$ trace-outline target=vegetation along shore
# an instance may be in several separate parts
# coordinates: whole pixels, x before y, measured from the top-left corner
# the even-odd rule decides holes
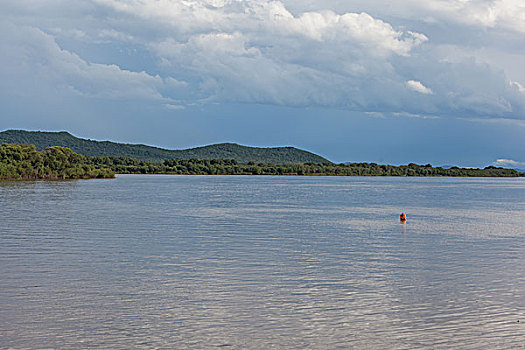
[[[63,179],[113,178],[115,173],[126,174],[165,174],[188,175],[285,175],[308,176],[442,176],[465,177],[512,177],[525,176],[525,174],[512,169],[489,167],[482,169],[463,168],[453,167],[449,169],[427,165],[410,164],[401,166],[383,165],[368,163],[335,164],[330,162],[320,163],[309,162],[305,163],[277,164],[250,161],[246,163],[241,163],[234,159],[170,159],[159,162],[145,161],[127,157],[111,157],[105,156],[97,157],[80,155],[67,148],[58,146],[49,147],[42,151],[37,151],[34,145],[1,144],[0,149],[0,179],[9,180]]]
[[[427,165],[412,164],[399,166],[385,165],[380,165],[373,163],[360,163],[340,164],[328,163],[318,164],[314,163],[292,164],[277,164],[249,162],[242,164],[233,159],[222,159],[200,160],[195,159],[185,160],[166,160],[161,163],[156,163],[121,157],[86,157],[89,163],[100,169],[108,168],[116,173],[127,174],[167,174],[190,175],[282,175],[313,176],[440,176],[463,177],[512,177],[525,176],[525,173],[521,173],[513,169],[497,168],[492,166],[480,169],[453,167],[449,169]]]
[[[75,153],[67,148],[56,146],[48,148],[42,151],[37,151],[34,145],[26,145],[2,144],[0,147],[0,179],[7,180],[37,180],[41,179],[52,180],[78,179],[99,178],[110,178],[114,177],[114,173],[110,168],[96,166],[84,156]]]
[[[266,148],[250,147],[229,143],[218,144],[182,150],[171,150],[138,144],[125,144],[106,141],[97,141],[78,138],[67,132],[50,132],[15,130],[7,130],[0,133],[0,179],[68,179],[111,178],[116,174],[166,174],[189,175],[286,175],[309,176],[440,176],[463,177],[516,177],[525,175],[515,170],[490,166],[483,169],[463,168],[456,167],[446,168],[412,164],[398,166],[363,163],[335,164],[314,153],[292,147],[276,147]]]

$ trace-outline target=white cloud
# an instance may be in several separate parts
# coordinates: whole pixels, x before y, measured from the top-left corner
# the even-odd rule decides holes
[[[436,116],[429,115],[425,114],[417,114],[405,112],[395,112],[391,115],[398,117],[416,118],[419,119],[440,119],[440,117]]]
[[[11,84],[11,91],[19,90],[21,94],[25,93],[29,95],[36,93],[35,89],[42,90],[57,90],[83,96],[110,99],[131,99],[135,98],[160,101],[169,100],[159,93],[159,89],[166,87],[176,89],[184,86],[184,83],[171,78],[164,79],[157,75],[153,76],[144,72],[136,72],[125,70],[114,64],[89,63],[77,55],[61,48],[56,42],[52,36],[32,27],[3,24],[1,30],[3,39],[0,44],[0,50],[4,53],[0,58],[0,76],[5,84]],[[16,85],[20,83],[20,79],[25,80],[25,90],[20,91]]]
[[[510,159],[497,159],[492,165],[499,167],[516,168],[525,168],[525,162],[521,162]]]
[[[412,80],[408,80],[406,83],[407,87],[412,90],[423,94],[433,94],[432,90],[423,85],[421,82]]]
[[[511,86],[513,86],[517,88],[520,92],[525,92],[525,87],[518,82],[514,81],[510,81]]]
[[[127,34],[123,32],[120,32],[114,29],[102,29],[98,34],[98,36],[102,39],[106,39],[110,41],[115,40],[123,42],[125,41],[129,42],[133,42],[134,38],[132,35]]]
[[[410,0],[399,1],[395,8],[402,8],[406,17],[396,17],[397,25],[390,24],[386,17],[369,14],[385,7],[383,2],[352,1],[353,11],[339,11],[334,4],[350,4],[336,0],[302,2],[292,11],[288,5],[295,1],[235,0],[112,0],[71,1],[73,5],[65,6],[64,0],[48,0],[45,6],[37,2],[32,5],[14,0],[7,0],[15,33],[4,41],[0,61],[9,67],[10,87],[33,86],[31,79],[37,79],[37,86],[55,87],[87,97],[130,98],[152,100],[171,105],[224,102],[257,103],[293,106],[324,106],[382,113],[403,113],[416,116],[466,115],[488,117],[525,117],[525,100],[518,86],[508,79],[505,72],[472,57],[467,48],[458,57],[458,46],[433,43],[432,37],[412,24],[432,15],[437,22],[443,19],[475,25],[501,27],[499,18],[521,16],[519,9],[511,13],[503,9],[513,8],[519,3],[502,0],[505,6],[492,1],[431,0],[427,3]],[[481,15],[487,6],[497,9],[494,22]],[[117,49],[128,53],[124,58],[107,50]],[[400,20],[408,17],[407,24],[399,24]],[[423,95],[414,99],[414,91]]]
[[[330,7],[342,11],[354,11],[358,9],[381,15],[381,17],[390,16],[412,20],[416,19],[428,23],[455,23],[495,29],[499,28],[517,32],[525,33],[525,3],[521,0],[399,0],[395,2],[395,6],[388,6],[393,3],[389,1],[352,0],[354,1],[340,0],[306,1],[302,0],[283,0],[284,3],[295,9],[303,10],[316,10],[320,8]]]
[[[120,0],[95,0],[118,11],[149,20],[167,27],[167,31],[173,34],[169,37],[181,40],[198,34],[225,33],[231,34],[238,32],[248,36],[259,44],[287,39],[310,40],[318,42],[336,42],[342,45],[346,43],[353,46],[361,44],[363,49],[377,55],[393,54],[408,55],[412,48],[428,40],[422,33],[395,31],[391,25],[364,13],[347,13],[340,15],[328,10],[316,12],[305,12],[297,16],[289,12],[281,1],[248,0],[240,1],[209,1],[204,0],[180,1],[159,0],[155,1],[141,0],[124,1]]]
[[[363,13],[345,13],[340,15],[328,10],[293,14],[279,1],[248,0],[244,1],[138,1],[98,0],[97,2],[111,9],[130,16],[134,20],[146,21],[146,26],[157,32],[154,37],[143,37],[141,43],[149,48],[158,57],[165,72],[175,75],[183,72],[199,83],[200,90],[195,93],[203,101],[222,101],[266,103],[296,106],[314,105],[335,106],[362,110],[371,105],[399,104],[396,98],[388,94],[386,90],[396,89],[399,83],[392,75],[391,56],[409,57],[412,50],[428,40],[422,33],[396,31],[390,24]],[[374,96],[367,96],[374,90],[379,92]],[[134,32],[135,38],[141,34]]]
[[[420,2],[422,6],[428,6],[429,10],[444,14],[453,18],[457,21],[492,28],[499,27],[520,32],[525,32],[525,3],[521,0],[480,0],[476,1],[454,0],[433,0]]]
[[[175,110],[184,110],[185,108],[185,106],[181,105],[168,104],[164,104],[164,106],[166,109]]]

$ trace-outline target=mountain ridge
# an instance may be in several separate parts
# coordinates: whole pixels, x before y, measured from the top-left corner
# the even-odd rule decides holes
[[[257,147],[245,146],[230,142],[214,144],[179,150],[173,150],[142,144],[134,144],[109,141],[99,141],[77,137],[66,131],[31,131],[10,129],[0,132],[0,143],[23,144],[32,144],[39,150],[54,146],[66,147],[81,155],[92,156],[128,157],[146,161],[160,162],[167,159],[234,159],[240,163],[249,163],[247,162],[282,164],[289,163],[329,163],[328,160],[314,153],[290,146],[278,147]]]

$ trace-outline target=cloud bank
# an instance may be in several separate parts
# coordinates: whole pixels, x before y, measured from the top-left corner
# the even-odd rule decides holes
[[[282,0],[291,8],[301,11],[314,11],[328,7],[342,11],[352,11],[363,9],[379,14],[383,17],[389,16],[411,20],[415,19],[429,23],[440,23],[465,25],[480,28],[500,28],[519,33],[525,32],[525,7],[523,1],[519,0],[427,0],[423,1],[417,0],[400,0],[395,2],[395,6],[390,6],[393,2],[381,1],[357,0],[350,1],[344,0],[325,0],[321,1],[297,0]]]
[[[409,3],[439,19],[451,19],[457,22],[491,28],[499,27],[518,32],[525,33],[525,6],[522,0],[429,0],[425,1],[409,1]]]
[[[513,168],[525,169],[525,162],[520,162],[510,159],[497,159],[492,165],[500,167]]]
[[[510,79],[505,72],[468,55],[458,56],[441,44],[434,44],[431,36],[406,26],[395,26],[364,11],[338,12],[330,9],[330,1],[319,1],[327,8],[292,12],[285,1],[241,0],[105,0],[77,1],[49,0],[36,3],[6,0],[1,30],[0,77],[3,91],[19,91],[31,93],[53,89],[65,94],[74,94],[88,98],[123,99],[141,99],[169,106],[228,102],[269,104],[300,107],[317,106],[341,108],[357,111],[403,113],[414,115],[450,115],[525,118],[525,100],[521,83]],[[435,21],[445,18],[469,26],[499,27],[519,32],[525,31],[523,7],[516,1],[439,1],[417,2],[409,0],[400,3],[415,13],[431,13]]]

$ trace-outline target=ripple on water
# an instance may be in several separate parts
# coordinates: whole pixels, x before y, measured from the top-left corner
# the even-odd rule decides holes
[[[525,181],[502,179],[438,179],[247,177],[121,176],[114,180],[0,183],[0,204],[3,210],[0,234],[0,348],[192,348],[265,349],[276,348],[357,349],[412,348],[512,349],[525,348],[525,318],[525,273],[521,265],[525,254]],[[408,224],[400,225],[397,217],[402,210],[408,213]]]

